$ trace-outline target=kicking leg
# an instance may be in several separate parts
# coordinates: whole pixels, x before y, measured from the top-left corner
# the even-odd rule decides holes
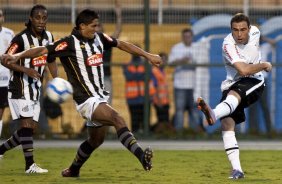
[[[198,105],[198,109],[202,111],[204,114],[209,125],[213,125],[216,121],[216,120],[231,114],[233,113],[239,104],[241,100],[241,98],[237,92],[231,90],[228,94],[225,100],[218,104],[215,108],[216,109],[211,109],[211,107],[205,102],[203,98],[199,97],[197,100]]]
[[[153,152],[151,148],[146,148],[143,152],[143,150],[132,133],[131,133],[126,124],[124,119],[121,117],[119,113],[106,103],[101,103],[96,109],[93,114],[92,116],[92,120],[100,122],[104,124],[110,125],[114,126],[117,132],[118,137],[121,143],[132,153],[138,158],[142,165],[145,170],[147,171],[151,170],[152,166],[152,162],[151,160],[153,156]]]

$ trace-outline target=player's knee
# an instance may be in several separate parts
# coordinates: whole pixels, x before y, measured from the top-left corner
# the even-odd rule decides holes
[[[21,127],[24,128],[28,128],[35,129],[36,127],[36,125],[32,119],[33,118],[24,118],[20,120],[21,124]]]
[[[233,119],[229,117],[227,118],[225,118],[221,120],[221,127],[222,131],[234,131],[235,127],[235,123]]]

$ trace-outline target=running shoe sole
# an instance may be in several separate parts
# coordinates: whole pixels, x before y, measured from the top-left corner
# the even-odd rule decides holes
[[[205,116],[207,121],[210,126],[214,124],[216,121],[214,114],[212,110],[209,106],[210,105],[206,104],[204,100],[202,100],[204,99],[200,97],[197,99],[198,109],[201,110],[204,114]]]
[[[152,169],[152,165],[153,151],[150,147],[149,147],[145,149],[144,152],[142,160],[142,164],[145,171],[150,171]]]

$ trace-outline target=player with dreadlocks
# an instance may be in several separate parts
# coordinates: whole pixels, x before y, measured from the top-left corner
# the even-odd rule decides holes
[[[50,58],[46,54],[38,57],[26,59],[21,59],[17,64],[4,65],[12,71],[12,75],[9,82],[8,93],[8,100],[13,120],[20,119],[20,128],[14,132],[14,134],[0,146],[0,158],[2,158],[5,152],[21,144],[24,155],[26,164],[25,169],[25,173],[45,173],[49,170],[40,168],[34,161],[33,156],[33,135],[34,131],[37,126],[40,112],[40,105],[39,101],[45,65],[47,64],[52,77],[57,77],[57,66],[54,58]],[[31,9],[29,19],[24,30],[15,36],[6,52],[8,54],[14,54],[38,46],[44,46],[54,41],[52,34],[48,31],[46,31],[46,25],[48,16],[46,7],[42,5],[36,5]]]

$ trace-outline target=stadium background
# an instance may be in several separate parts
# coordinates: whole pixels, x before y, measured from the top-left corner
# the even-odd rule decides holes
[[[122,8],[122,31],[120,39],[138,44],[142,47],[154,53],[164,52],[169,53],[172,46],[176,43],[180,41],[180,33],[183,28],[192,26],[192,28],[197,27],[195,38],[199,41],[206,37],[200,46],[199,53],[199,63],[196,68],[205,72],[198,76],[199,85],[195,86],[201,91],[199,95],[205,95],[210,101],[213,107],[219,99],[220,95],[219,87],[220,82],[225,76],[224,68],[222,64],[220,48],[221,50],[222,35],[229,31],[229,24],[225,22],[225,18],[238,12],[243,12],[250,16],[252,23],[265,28],[262,32],[273,38],[277,38],[278,42],[269,59],[274,63],[274,69],[272,73],[268,78],[269,86],[269,91],[268,103],[271,114],[272,126],[275,132],[280,133],[282,130],[282,117],[279,113],[282,109],[280,104],[282,96],[280,92],[282,87],[279,80],[281,74],[281,54],[277,51],[281,50],[282,45],[280,41],[279,35],[282,34],[281,17],[282,0],[133,0],[120,0]],[[68,35],[72,28],[75,14],[84,8],[91,7],[98,11],[105,28],[105,32],[110,34],[113,32],[116,18],[114,14],[114,0],[0,0],[0,8],[4,9],[5,17],[5,22],[4,26],[12,29],[17,33],[24,28],[24,22],[27,21],[30,8],[37,3],[43,4],[48,8],[49,18],[47,26],[48,30],[54,34],[55,39]],[[122,65],[126,63],[130,60],[130,55],[114,49],[112,70],[113,76],[113,107],[117,109],[129,124],[129,115],[124,94],[124,77],[122,71]],[[62,133],[64,125],[69,125],[75,133],[79,132],[85,121],[78,114],[75,109],[72,100],[62,104],[63,112],[62,119],[49,119],[49,123],[52,128],[53,133]],[[174,114],[172,74],[174,67],[166,67],[170,90],[170,116]],[[156,122],[154,108],[150,108],[150,114],[148,117],[151,123]],[[200,21],[210,16],[214,16],[220,14],[214,21],[200,23]],[[261,116],[259,119],[261,132],[265,132],[264,120]],[[240,127],[241,132],[248,132],[248,122]],[[213,29],[218,22],[224,24],[224,31],[221,26],[217,29]],[[6,111],[4,119],[5,123],[9,121],[9,111]],[[267,24],[273,17],[278,17],[277,22]],[[208,128],[209,133],[215,131],[219,126]],[[65,78],[65,73],[60,66],[60,75]],[[274,27],[273,31],[269,31],[269,27]],[[221,19],[219,19],[223,13],[225,16]],[[147,26],[149,26],[149,31],[146,31]],[[145,19],[148,12],[148,20]],[[186,122],[185,127],[189,126]]]

